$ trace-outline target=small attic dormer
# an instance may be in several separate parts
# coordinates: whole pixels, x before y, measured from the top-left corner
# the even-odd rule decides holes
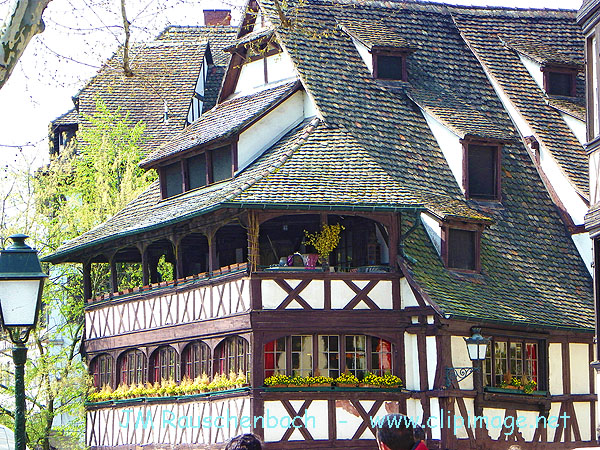
[[[342,20],[338,21],[338,26],[349,35],[362,59],[374,78],[391,81],[409,81],[408,66],[408,58],[416,49],[396,30],[380,21],[352,20]]]

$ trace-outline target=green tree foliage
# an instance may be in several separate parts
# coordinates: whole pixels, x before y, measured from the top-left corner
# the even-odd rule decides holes
[[[111,111],[98,98],[96,113],[86,118],[77,140],[51,162],[49,166],[32,175],[30,168],[22,171],[22,180],[18,187],[28,192],[35,200],[35,207],[28,208],[27,221],[23,222],[23,214],[6,213],[4,206],[16,191],[6,193],[4,203],[0,203],[0,217],[3,223],[2,239],[6,238],[8,230],[29,233],[29,244],[35,244],[42,254],[52,253],[65,241],[87,231],[112,216],[138,195],[153,178],[139,169],[138,163],[142,156],[141,146],[145,127],[142,123],[133,124],[121,110]],[[50,276],[44,289],[42,318],[43,324],[30,338],[28,363],[26,368],[27,404],[27,433],[30,448],[37,447],[47,450],[51,444],[74,449],[82,447],[85,434],[85,418],[83,406],[89,387],[87,369],[79,354],[83,330],[83,310],[82,273],[80,265],[63,264],[50,267]],[[0,365],[0,394],[7,394],[0,397],[0,422],[12,427],[14,388],[11,375],[14,366],[10,365]],[[92,288],[95,295],[105,289],[108,273],[107,264],[92,264]],[[123,284],[141,285],[139,264],[121,264],[119,277]]]

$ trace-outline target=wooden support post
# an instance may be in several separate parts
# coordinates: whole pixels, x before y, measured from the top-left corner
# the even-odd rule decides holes
[[[259,252],[259,233],[260,225],[258,213],[252,210],[248,212],[248,225],[247,229],[248,241],[248,259],[250,272],[256,272],[260,263]]]
[[[184,278],[183,261],[183,252],[181,246],[181,237],[177,237],[173,236],[170,240],[173,246],[175,255],[175,278],[177,279]]]
[[[109,259],[110,267],[110,286],[111,294],[114,293],[118,292],[118,277],[116,263],[115,259],[116,255],[116,253],[112,255],[111,255]]]
[[[400,231],[399,224],[399,219],[397,214],[393,214],[391,218],[390,225],[388,232],[389,238],[389,258],[390,270],[395,273],[398,269],[398,263],[397,259],[398,251],[398,240]]]
[[[208,230],[206,234],[208,245],[209,256],[208,261],[208,270],[211,275],[217,268],[218,263],[217,258],[217,241],[216,236],[218,229],[213,227],[212,229]]]
[[[142,282],[144,286],[149,285],[150,283],[150,271],[148,255],[147,249],[148,247],[145,243],[138,246],[141,255],[142,275]]]
[[[264,334],[261,332],[258,333],[254,332],[250,339],[252,348],[251,357],[251,372],[252,376],[251,383],[253,394],[251,401],[251,408],[253,417],[264,417],[264,402],[260,389],[256,389],[257,386],[262,386],[264,379],[264,364],[263,360],[264,348]],[[264,440],[264,425],[260,421],[253,421],[255,426],[252,433],[256,434],[261,440]]]
[[[91,262],[89,260],[83,263],[83,289],[84,299],[86,302],[92,298],[91,274]]]

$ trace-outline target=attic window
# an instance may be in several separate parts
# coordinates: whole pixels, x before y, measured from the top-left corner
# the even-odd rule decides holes
[[[501,146],[498,144],[492,144],[488,142],[471,142],[467,141],[463,143],[463,162],[464,166],[463,175],[463,179],[465,194],[467,198],[483,200],[500,200],[501,196],[501,174],[500,170],[501,152]]]
[[[480,272],[480,247],[481,227],[475,224],[455,223],[444,224],[442,231],[442,256],[445,264],[448,269],[470,272]]]
[[[237,152],[235,144],[228,144],[214,148],[205,150],[199,153],[172,164],[167,165],[160,169],[161,188],[162,192],[162,198],[168,198],[190,190],[198,188],[231,178],[234,172],[237,168]]]
[[[407,52],[391,51],[372,50],[373,64],[373,74],[374,78],[381,79],[407,81],[407,71],[406,64]]]
[[[565,68],[545,67],[543,68],[544,80],[544,89],[548,95],[567,96],[572,97],[576,97],[576,82],[577,70]]]

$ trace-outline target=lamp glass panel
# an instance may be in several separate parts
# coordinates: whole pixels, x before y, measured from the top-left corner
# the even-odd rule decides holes
[[[480,343],[479,345],[478,343],[479,353],[479,360],[485,360],[487,351],[487,343]]]
[[[4,325],[8,327],[13,326],[34,326],[38,299],[42,283],[38,280],[4,280],[0,282],[0,306],[2,313]]]
[[[470,360],[474,361],[478,359],[478,345],[475,343],[467,343],[468,352]]]

